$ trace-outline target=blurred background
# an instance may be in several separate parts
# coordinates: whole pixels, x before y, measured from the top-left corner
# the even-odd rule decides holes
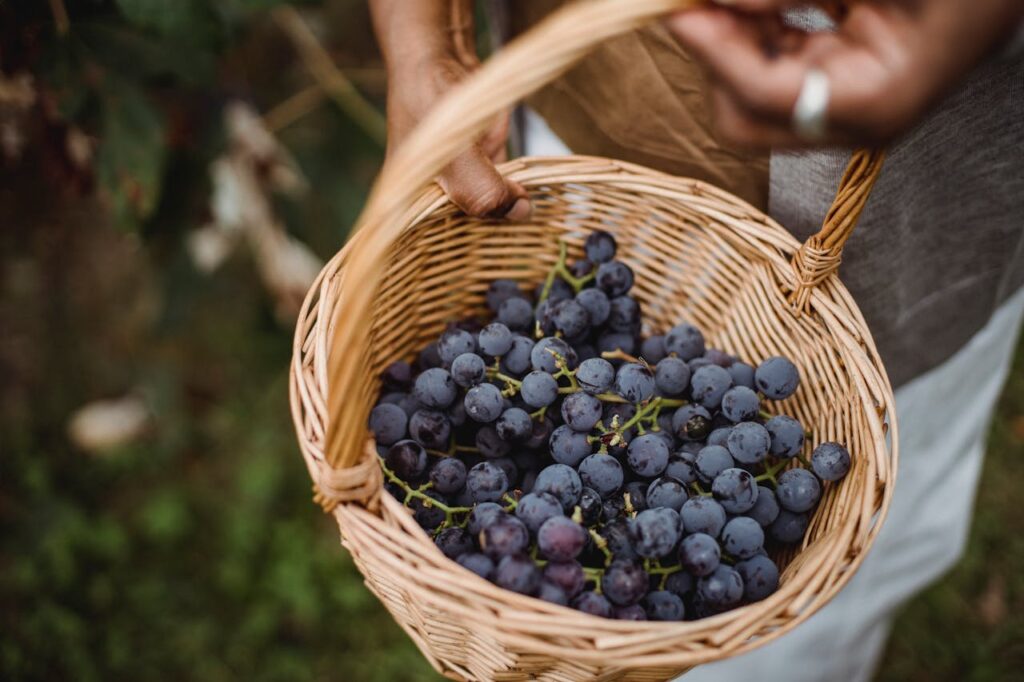
[[[433,680],[437,677],[369,592],[338,542],[336,527],[311,501],[310,482],[297,450],[287,405],[287,375],[294,315],[320,265],[342,245],[382,160],[385,81],[364,1],[336,0],[294,5],[268,0],[0,0],[0,628],[0,680]],[[1024,478],[1024,355],[1020,352],[994,424],[967,557],[949,576],[907,606],[898,618],[879,680],[1024,680],[1024,524],[1019,491]]]

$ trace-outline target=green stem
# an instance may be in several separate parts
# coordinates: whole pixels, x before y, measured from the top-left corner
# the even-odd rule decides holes
[[[596,547],[601,551],[605,558],[605,566],[609,565],[612,561],[613,557],[607,545],[607,541],[594,529],[589,529],[589,533],[594,542]]]
[[[403,481],[392,471],[385,464],[383,458],[378,456],[382,470],[388,480],[402,488],[406,493],[406,501],[413,498],[420,498],[426,507],[434,507],[443,510],[450,521],[452,514],[468,513],[473,510],[469,507],[452,507],[425,494],[422,490],[427,488],[430,484],[427,484],[419,489],[413,489],[407,483]]]

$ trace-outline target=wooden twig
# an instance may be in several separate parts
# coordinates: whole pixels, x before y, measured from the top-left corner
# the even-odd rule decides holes
[[[50,7],[55,23],[58,35],[65,36],[69,31],[69,17],[65,6],[63,0],[49,0]]]
[[[324,99],[325,94],[319,84],[313,84],[303,89],[276,105],[263,116],[264,124],[268,130],[275,133],[290,125],[320,105]]]

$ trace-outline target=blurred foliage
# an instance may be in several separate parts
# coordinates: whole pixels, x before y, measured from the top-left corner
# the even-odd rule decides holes
[[[277,323],[249,254],[242,249],[212,276],[195,269],[184,246],[185,235],[209,219],[209,163],[224,150],[222,110],[237,98],[266,113],[313,82],[272,17],[277,0],[83,0],[60,2],[0,1],[0,74],[31,73],[37,100],[16,123],[25,143],[20,154],[0,159],[0,423],[0,680],[351,680],[361,682],[437,679],[415,648],[369,592],[338,540],[331,520],[310,503],[309,480],[297,452],[286,401],[291,332]],[[1024,376],[1019,359],[997,419],[968,557],[952,575],[912,604],[899,619],[881,676],[885,680],[1008,680],[1024,669],[1024,539],[1016,488],[1024,475]],[[315,190],[299,198],[274,197],[274,208],[289,231],[326,259],[341,245],[380,163],[381,151],[332,101],[324,98],[276,131]],[[379,107],[384,84],[362,0],[305,3],[302,9],[334,60]],[[141,396],[155,416],[144,438],[110,451],[90,454],[75,447],[66,435],[67,416],[84,403],[130,392]],[[51,11],[65,5],[70,22],[64,34]]]

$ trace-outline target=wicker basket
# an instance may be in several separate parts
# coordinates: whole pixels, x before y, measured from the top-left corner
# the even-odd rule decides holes
[[[676,0],[597,0],[566,8],[501,53],[439,106],[383,171],[351,242],[326,266],[305,302],[295,339],[290,398],[302,451],[314,482],[315,499],[337,518],[344,542],[369,585],[439,672],[456,680],[663,680],[692,666],[745,652],[787,632],[826,603],[850,579],[878,531],[893,489],[897,454],[892,391],[862,316],[835,273],[841,251],[881,166],[881,153],[856,152],[821,232],[802,245],[775,222],[732,195],[697,181],[669,176],[619,161],[585,157],[527,158],[503,165],[502,171],[529,189],[535,209],[528,224],[471,219],[454,209],[431,179],[498,111],[558,75],[593,45],[679,6]],[[761,602],[696,622],[662,623],[605,620],[500,589],[446,559],[401,504],[385,493],[366,419],[376,397],[378,372],[395,358],[410,358],[453,318],[484,310],[483,295],[490,280],[503,276],[533,283],[542,278],[556,257],[558,240],[565,239],[577,253],[587,232],[599,228],[615,233],[620,255],[636,272],[634,294],[643,305],[647,333],[662,331],[684,319],[699,325],[713,344],[755,362],[774,354],[787,353],[801,368],[803,383],[784,408],[814,430],[808,444],[834,439],[847,443],[855,463],[841,485],[828,484],[800,552],[776,557],[784,568],[779,591]]]

